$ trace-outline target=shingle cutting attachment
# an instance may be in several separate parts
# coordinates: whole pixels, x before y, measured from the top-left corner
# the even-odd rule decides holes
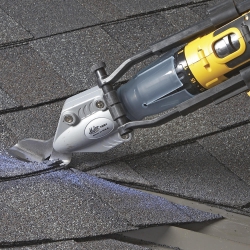
[[[35,161],[42,161],[46,159],[59,159],[66,165],[70,163],[72,152],[104,152],[132,139],[134,129],[159,126],[180,116],[184,116],[213,102],[217,104],[250,89],[250,0],[237,4],[232,0],[226,0],[208,10],[208,15],[206,19],[186,29],[150,46],[147,50],[135,55],[124,62],[109,76],[106,71],[106,65],[102,62],[92,66],[92,72],[97,76],[97,86],[67,99],[62,109],[55,136],[47,141],[43,141],[30,138],[20,141],[8,151],[14,156],[24,160]],[[134,65],[156,55],[160,56],[157,60],[142,70],[129,81],[118,88],[114,88],[115,83]],[[143,118],[160,113],[159,117],[147,121]],[[160,114],[168,110],[168,113]]]

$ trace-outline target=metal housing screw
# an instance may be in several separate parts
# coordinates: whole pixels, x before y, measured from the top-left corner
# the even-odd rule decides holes
[[[105,106],[105,105],[103,101],[97,101],[96,103],[96,107],[100,109],[104,108]]]
[[[126,135],[122,135],[121,138],[125,140],[129,139],[130,135],[128,134],[124,134]]]
[[[79,122],[78,121],[77,116],[73,113],[66,113],[65,115],[64,113],[63,120],[64,122],[71,126],[73,125],[77,125],[75,124]]]
[[[65,115],[67,116],[64,116],[64,121],[68,123],[72,123],[74,120],[73,116],[69,115]]]

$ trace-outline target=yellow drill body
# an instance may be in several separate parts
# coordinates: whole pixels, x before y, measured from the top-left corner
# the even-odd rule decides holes
[[[240,62],[232,68],[228,63],[233,60],[240,57],[246,52],[247,46],[250,46],[245,40],[243,32],[240,28],[239,23],[244,23],[244,21],[248,21],[248,14],[250,16],[250,11],[240,17],[225,25],[219,29],[204,36],[196,39],[185,46],[183,50],[179,51],[179,53],[184,53],[189,69],[192,73],[190,76],[190,81],[194,84],[199,83],[204,89],[208,89],[217,85],[227,79],[226,74],[244,64],[250,60],[250,56],[248,56],[246,60]],[[223,38],[231,39],[231,36],[234,40],[234,43],[238,46],[235,49],[231,42],[231,46],[229,40],[229,45],[233,51],[227,55],[223,56],[219,56],[218,53],[220,53],[220,44],[224,42]],[[216,51],[216,47],[218,51]]]

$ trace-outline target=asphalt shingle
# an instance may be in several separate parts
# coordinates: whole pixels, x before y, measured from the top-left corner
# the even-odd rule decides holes
[[[20,140],[26,138],[34,138],[43,140],[47,140],[54,136],[56,130],[62,107],[64,102],[60,101],[52,104],[47,104],[43,106],[23,110],[10,113],[4,114],[0,116],[9,130],[11,130],[13,134],[15,134],[17,139]],[[16,140],[15,144],[18,142]]]
[[[69,250],[67,249],[73,250],[75,250],[82,249],[78,247],[81,244],[77,244],[75,241],[71,240],[72,241],[66,241],[51,243],[47,243],[39,245],[31,245],[22,247],[4,248],[2,249],[8,250],[6,249],[13,250],[49,250]]]
[[[118,42],[125,48],[129,50],[133,53],[137,52],[140,50],[146,49],[149,45],[165,37],[173,32],[173,27],[170,22],[160,14],[155,14],[153,15],[127,20],[124,22],[120,22],[103,26],[102,27],[108,34]]]
[[[144,129],[138,129],[134,131],[133,137],[131,141],[120,145],[106,152],[102,153],[80,153],[74,154],[72,161],[71,166],[78,168],[82,170],[87,170],[95,166],[100,165],[104,165],[106,162],[113,161],[122,157],[123,160],[134,155],[144,152],[148,154],[147,151],[156,150],[159,148],[182,142],[183,141],[207,134],[208,133],[218,131],[218,128],[212,125],[210,121],[206,116],[206,113],[202,110],[200,111],[185,117],[178,118],[166,124],[159,127]]]
[[[116,249],[123,250],[149,250],[149,248],[143,247],[138,246],[133,244],[121,242],[121,241],[110,239],[105,239],[103,240],[98,240],[82,242],[68,241],[64,241],[60,242],[50,243],[39,245],[28,246],[24,247],[8,248],[4,248],[2,249],[9,250],[61,250],[112,250],[118,250]]]
[[[233,125],[233,124],[249,120],[250,116],[249,117],[250,111],[250,100],[249,96],[245,93],[243,93],[239,95],[224,102],[217,105],[212,104],[207,111],[207,115],[215,126],[217,126],[221,128]]]
[[[88,174],[96,176],[104,179],[111,180],[119,182],[119,181],[129,183],[131,183],[139,185],[150,185],[150,183],[143,178],[137,173],[129,167],[126,163],[122,162],[118,162],[118,163],[111,164],[88,171],[87,172]]]
[[[126,13],[126,15],[131,15],[139,13],[145,12],[148,10],[152,10],[157,9],[156,5],[154,9],[154,7],[152,4],[152,2],[150,0],[145,2],[146,1],[140,0],[134,0],[136,1],[128,0],[130,1],[118,0],[119,1],[110,0],[113,4],[117,6],[120,10]]]
[[[100,61],[106,61],[108,74],[118,67],[120,61],[121,64],[126,58],[127,51],[126,51],[105,32],[99,27],[94,27],[94,28],[73,32],[69,34],[64,34],[32,42],[31,46],[40,53],[45,60],[50,63],[55,70],[66,79],[69,84],[77,91],[86,88],[96,86],[96,78],[90,71],[91,66]]]
[[[83,249],[90,250],[105,250],[103,249],[112,250],[118,250],[116,249],[123,250],[149,250],[149,248],[143,247],[138,246],[136,245],[115,240],[108,239],[106,240],[102,240],[90,241],[82,243]]]
[[[187,7],[193,12],[201,18],[199,19],[205,19],[207,15],[207,10],[209,6],[209,3],[214,2],[212,1],[211,1],[208,3],[204,2],[206,3],[202,2],[204,3],[198,3],[195,5]]]
[[[17,159],[12,157],[7,153],[3,151],[1,152],[0,150],[0,180],[3,179],[10,177],[16,177],[21,176],[43,170],[52,168],[52,162],[36,163],[26,162],[18,160]]]
[[[198,141],[203,147],[207,150],[220,162],[241,178],[243,180],[250,185],[250,159],[249,150],[250,138],[249,133],[250,125],[246,124],[237,128],[226,131],[212,136],[206,137]]]
[[[9,250],[45,250],[69,250],[67,249],[75,250],[79,249],[79,244],[72,240],[73,241],[67,241],[51,243],[44,244],[38,245],[31,245],[22,247],[4,248],[2,249]]]
[[[0,45],[21,43],[34,37],[39,38],[25,45],[2,49],[0,53],[0,109],[4,110],[21,106],[28,106],[48,101],[49,104],[0,115],[0,150],[7,148],[23,138],[32,137],[40,139],[48,139],[54,135],[63,102],[50,103],[50,101],[96,85],[95,77],[89,71],[91,65],[101,60],[106,62],[109,74],[133,53],[145,48],[150,44],[204,17],[205,7],[210,1],[198,5],[186,0],[125,0],[94,1],[86,0],[57,0],[53,1],[17,0],[10,1],[0,0]],[[242,94],[218,106],[211,105],[185,117],[179,118],[160,127],[135,131],[133,140],[108,152],[100,154],[92,153],[75,155],[71,166],[86,170],[97,165],[102,166],[88,172],[91,174],[115,181],[142,185],[157,192],[163,192],[229,207],[249,213],[250,198],[248,156],[249,140],[248,135],[249,125],[219,133],[190,144],[176,147],[176,143],[218,131],[222,127],[249,120],[248,97]],[[20,241],[24,244],[33,240],[62,240],[108,234],[154,224],[202,221],[219,217],[171,203],[161,198],[141,193],[97,178],[78,171],[62,170],[31,177],[0,182],[0,242],[15,243]],[[93,240],[84,242],[67,241],[22,248],[31,249],[144,249],[139,247],[112,240]],[[0,177],[13,177],[20,174],[24,175],[44,168],[45,164],[21,163],[15,159],[8,159],[8,154],[0,153]],[[102,23],[120,19],[107,26]],[[134,70],[125,77],[132,77]],[[105,165],[109,160],[113,164]],[[187,4],[188,7],[178,8]],[[103,24],[96,28],[97,23]]]
[[[1,197],[1,213],[0,242],[8,242],[27,241],[47,239],[53,240],[79,238],[106,234],[134,229],[136,228],[128,225],[127,221],[117,215],[113,208],[108,205],[107,201],[103,201],[87,187],[82,185],[82,182],[77,175],[69,171],[58,171],[56,172],[17,180],[2,182],[0,183]],[[86,174],[83,178],[89,178]]]
[[[185,7],[180,7],[182,8],[178,8],[166,11],[161,13],[172,25],[173,27],[173,31],[176,32],[177,32],[186,28],[200,21],[201,17],[195,12],[190,9],[191,8]]]
[[[234,174],[226,168],[197,143],[193,143],[175,148],[168,151],[133,160],[127,162],[127,164],[144,178],[152,184],[155,184],[155,189],[164,192],[182,196],[194,199],[217,204],[239,208],[249,203],[250,199],[250,188],[246,183],[241,180]]]
[[[28,32],[20,25],[16,22],[1,9],[0,10],[0,44],[3,45],[9,44],[26,40],[32,38],[33,36]]]
[[[128,15],[132,15],[158,10],[169,8],[175,8],[179,5],[183,5],[191,2],[187,0],[168,0],[170,1],[162,0],[146,0],[148,1],[140,0],[109,0],[118,8],[123,11]],[[195,1],[198,2],[200,1]]]
[[[124,47],[134,53],[147,48],[150,45],[184,28],[185,27],[197,22],[199,19],[199,17],[187,7],[180,8],[166,11],[151,15],[136,18],[112,24],[104,25],[102,27],[107,33],[117,41]],[[185,16],[181,15],[185,12]]]
[[[9,129],[4,121],[2,116],[0,114],[0,151],[1,151],[12,146],[17,143],[17,139],[15,134]]]
[[[107,201],[110,206],[118,213],[120,218],[126,218],[131,225],[136,226],[142,226],[156,224],[165,224],[180,223],[184,221],[188,222],[203,221],[209,220],[211,218],[220,218],[220,216],[202,212],[188,207],[183,206],[179,206],[168,201],[162,198],[154,196],[112,183],[106,181],[101,179],[93,179],[90,177],[88,178],[82,178],[83,185],[88,187],[96,193],[103,201]],[[75,171],[79,177],[84,174],[79,171]]]
[[[76,170],[61,170],[59,171],[13,180],[4,181],[0,182],[1,201],[0,205],[1,209],[0,224],[0,242],[14,242],[29,241],[47,239],[54,240],[78,238],[101,235],[136,229],[140,225],[192,222],[195,221],[204,221],[221,218],[219,215],[203,212],[183,206],[178,206],[162,198],[147,194],[111,183],[106,181],[86,174]],[[18,165],[13,163],[13,168]]]
[[[105,2],[97,0],[78,0],[78,2],[79,2],[96,17],[102,22],[113,21],[115,20],[124,18],[126,15],[125,13],[120,10],[113,4],[109,1],[105,0]]]
[[[76,0],[56,0],[52,1],[48,0],[41,1],[29,0],[21,0],[23,1],[15,0],[11,1],[5,0],[1,0],[0,3],[1,8],[10,16],[14,18],[14,20],[21,24],[24,28],[37,38],[38,37],[48,36],[50,35],[84,27],[98,23],[99,21]]]
[[[27,45],[0,50],[0,85],[5,92],[20,104],[23,106],[31,106],[43,102],[47,102],[74,93],[73,89],[66,82],[47,62],[43,60],[41,56],[33,49]]]
[[[17,102],[10,97],[9,96],[6,92],[1,89],[0,90],[0,111],[2,110],[6,110],[14,108],[18,108],[16,107],[20,106]]]

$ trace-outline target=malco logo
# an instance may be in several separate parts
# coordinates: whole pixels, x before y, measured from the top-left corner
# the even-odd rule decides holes
[[[89,134],[92,135],[97,133],[97,131],[98,133],[100,129],[99,126],[94,126],[90,128],[89,129]]]
[[[114,128],[114,122],[106,118],[99,118],[92,120],[86,127],[85,131],[85,135],[90,139],[97,139],[109,134]]]

